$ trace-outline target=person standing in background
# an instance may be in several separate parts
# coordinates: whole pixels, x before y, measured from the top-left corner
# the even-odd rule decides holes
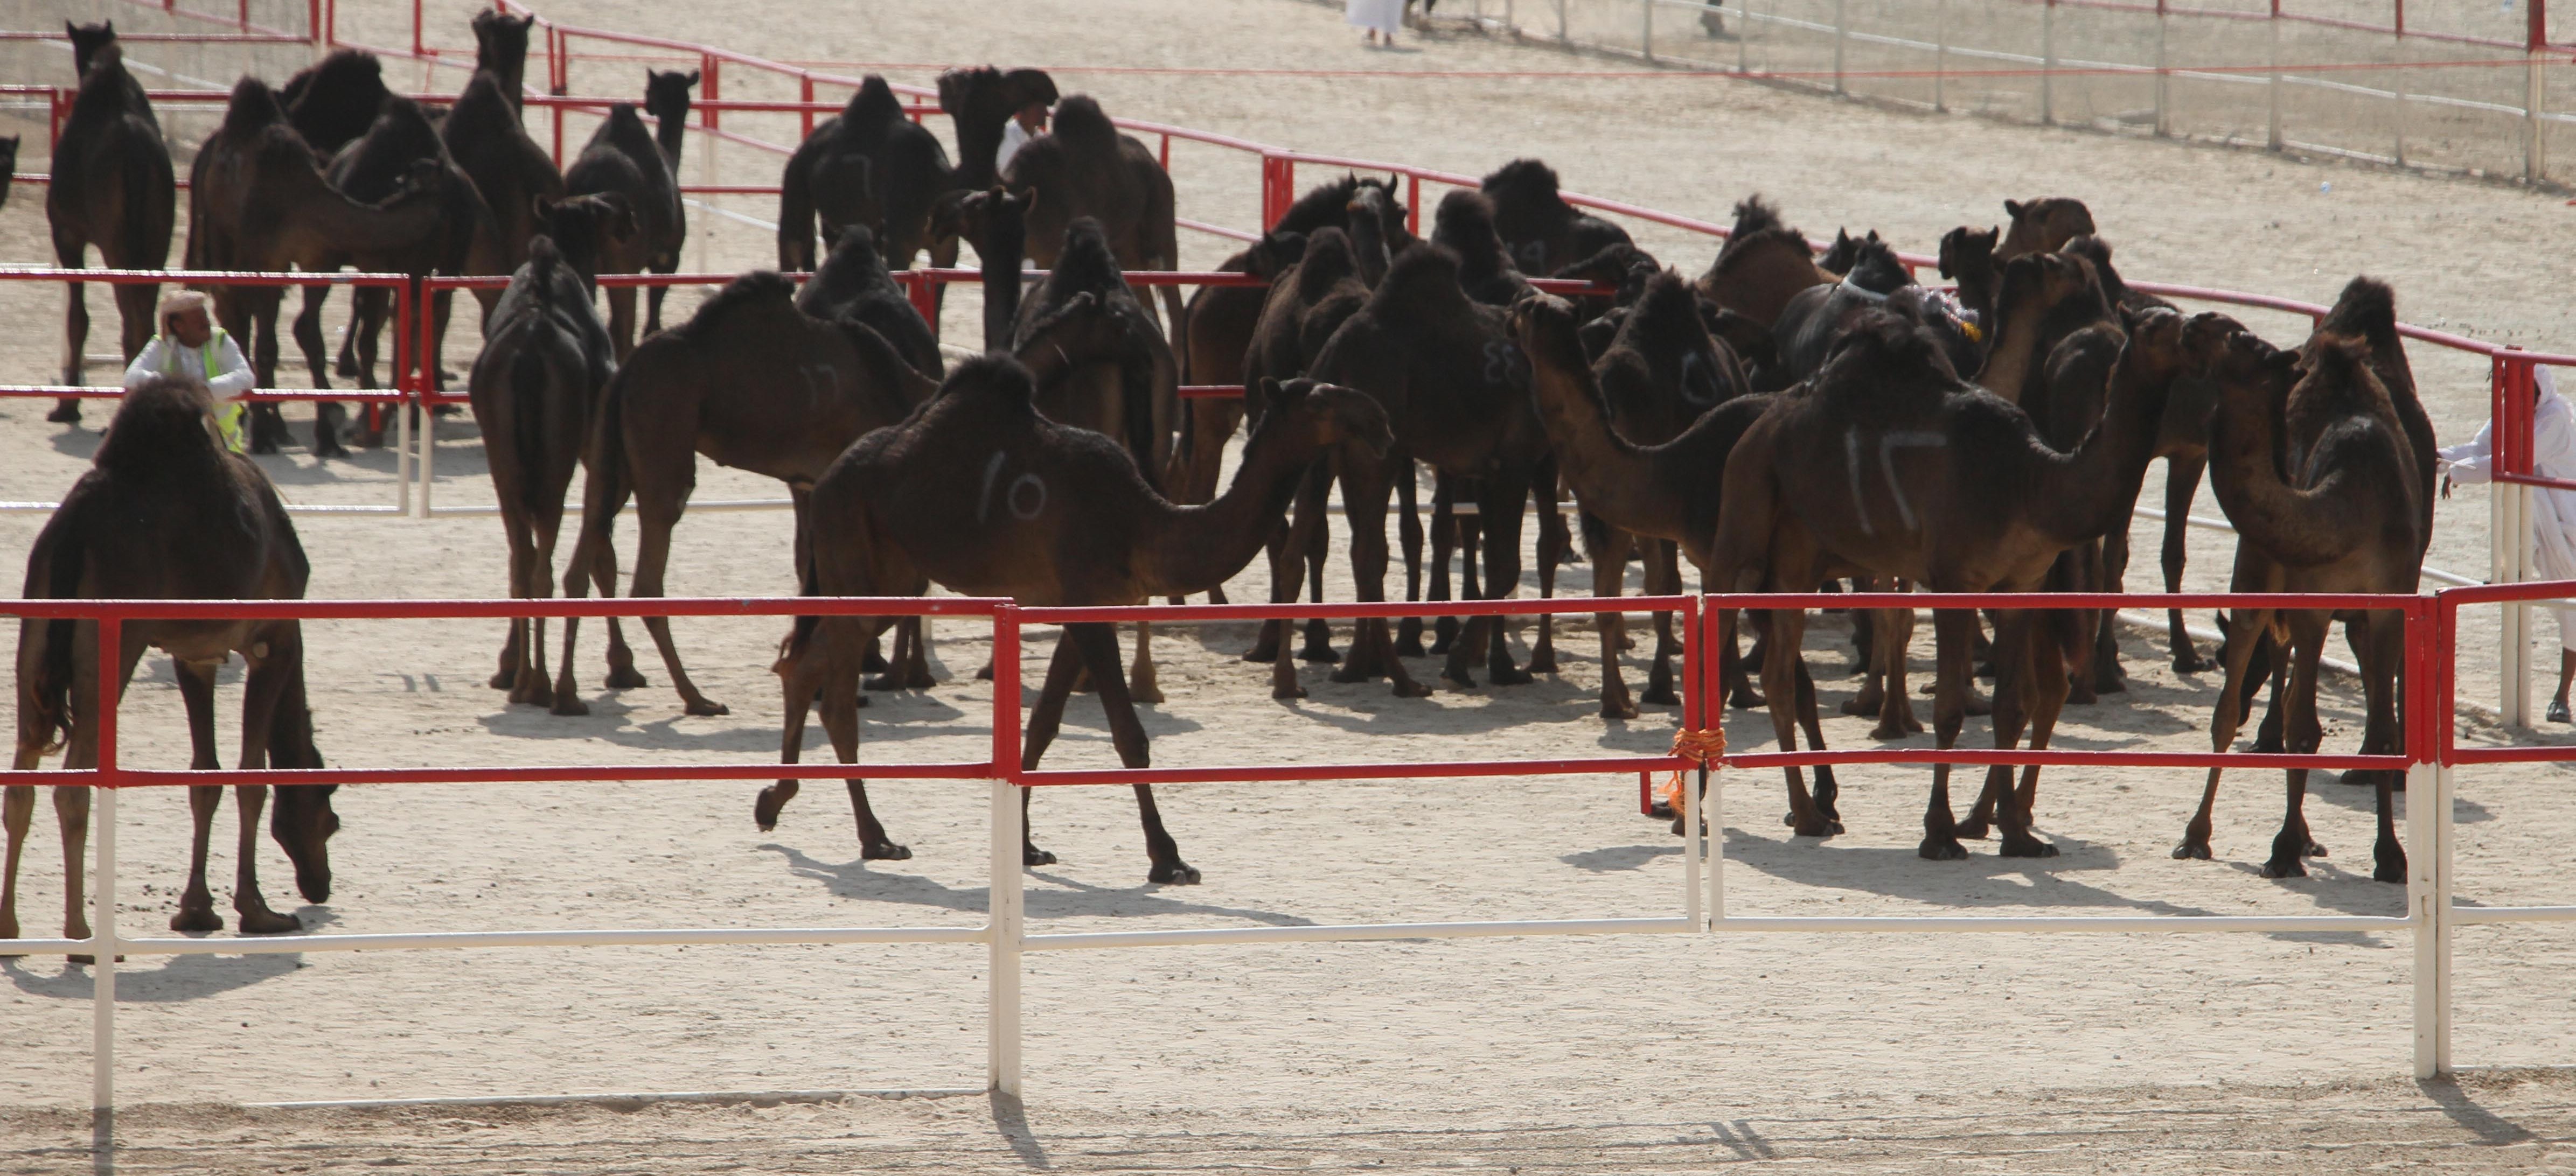
[[[2576,410],[2556,391],[2551,367],[2534,368],[2535,395],[2532,444],[2533,473],[2542,478],[2576,481]],[[2534,486],[2530,500],[2534,550],[2543,579],[2576,580],[2576,490]],[[2469,442],[2438,450],[2444,476],[2440,495],[2448,498],[2454,483],[2486,483],[2493,477],[2493,421],[2488,422]],[[2562,604],[2546,606],[2558,617],[2562,651],[2558,686],[2546,714],[2548,722],[2571,723],[2570,685],[2576,678],[2576,606]]]
[[[1049,109],[1044,102],[1030,102],[1015,112],[1011,121],[1006,124],[1002,141],[995,159],[995,174],[1000,175],[1007,171],[1009,162],[1025,143],[1046,132]]]
[[[1346,0],[1345,24],[1364,29],[1364,44],[1392,46],[1405,11],[1406,0]]]
[[[243,395],[254,387],[256,375],[230,335],[211,324],[209,296],[197,291],[179,290],[161,298],[156,312],[162,330],[142,349],[124,375],[123,386],[129,393],[153,378],[167,376],[202,380],[216,401],[216,422],[223,445],[237,454],[246,450],[242,425],[247,410]]]

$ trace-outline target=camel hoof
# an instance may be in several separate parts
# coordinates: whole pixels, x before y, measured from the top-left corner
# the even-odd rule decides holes
[[[1600,714],[1605,719],[1628,720],[1636,719],[1639,715],[1638,709],[1633,705],[1605,700],[1601,705]]]
[[[1418,632],[1409,638],[1400,638],[1393,644],[1397,656],[1419,658],[1433,656],[1432,651],[1426,648]]]
[[[2130,689],[2125,675],[2113,672],[2098,676],[2093,688],[2097,694],[2106,694],[2125,693]]]
[[[2059,856],[2059,849],[2055,845],[2025,834],[2016,837],[2008,836],[2000,847],[1999,856],[2011,858],[2050,858]]]
[[[1530,684],[1536,680],[1528,669],[1506,666],[1489,667],[1489,679],[1492,685],[1504,686]]]
[[[1156,864],[1149,872],[1149,882],[1172,885],[1195,885],[1200,883],[1202,876],[1200,871],[1181,862],[1176,861],[1166,864]]]
[[[2296,858],[2284,860],[2277,859],[2266,863],[2259,871],[2262,878],[2279,879],[2307,876],[2307,872],[2302,864]]]
[[[909,860],[912,856],[912,851],[906,846],[888,841],[875,842],[864,846],[862,852],[862,860]]]
[[[261,909],[241,913],[239,930],[244,934],[259,935],[285,934],[299,932],[304,929],[299,919],[294,916]]]
[[[1393,695],[1400,698],[1410,697],[1415,698],[1431,697],[1435,691],[1431,685],[1418,682],[1407,682],[1399,681],[1394,684]]]
[[[1560,672],[1554,656],[1552,652],[1542,651],[1533,655],[1533,659],[1526,668],[1527,672],[1532,675],[1543,674],[1556,674]]]
[[[1469,689],[1475,688],[1477,684],[1470,674],[1463,671],[1454,672],[1444,669],[1440,675],[1441,680],[1451,683],[1459,687]]]
[[[2206,672],[2214,667],[2211,662],[2200,656],[2195,647],[2187,644],[2177,648],[2171,663],[2173,671],[2178,674],[2194,674]]]
[[[2095,691],[2087,684],[2072,684],[2065,702],[2070,705],[2095,705],[2099,700]]]
[[[640,672],[631,666],[612,667],[605,680],[606,687],[610,689],[631,689],[645,687],[649,683]]]
[[[1928,861],[1955,861],[1968,859],[1969,853],[1956,840],[1928,836],[1918,845],[1918,856]]]
[[[1882,700],[1862,695],[1845,701],[1838,706],[1838,712],[1846,716],[1863,717],[1879,713],[1883,706]]]
[[[2376,854],[2376,866],[2372,876],[2374,881],[2404,885],[2408,880],[2408,862],[2403,850],[2393,845],[2383,845]]]
[[[571,717],[587,716],[590,712],[588,705],[571,691],[557,691],[549,712],[555,716]]]
[[[723,704],[702,697],[687,702],[684,709],[685,715],[707,717],[729,715],[729,709]]]
[[[1958,823],[1954,828],[1953,837],[1959,839],[1983,840],[1990,835],[1990,823],[1983,819],[1972,818]]]
[[[1309,697],[1309,693],[1301,686],[1289,686],[1287,687],[1275,687],[1272,694],[1273,700],[1286,701],[1302,699]]]
[[[1639,701],[1647,705],[1670,706],[1680,705],[1680,700],[1674,691],[1668,687],[1659,689],[1649,687],[1639,697]]]
[[[1986,717],[1992,714],[1993,708],[1990,700],[1982,697],[1972,696],[1967,701],[1964,708],[1964,715],[1971,717]]]
[[[1919,724],[1910,726],[1902,722],[1884,721],[1872,729],[1871,738],[1880,741],[1893,741],[1905,739],[1921,730]]]
[[[1165,696],[1158,686],[1149,683],[1142,685],[1131,685],[1130,692],[1132,702],[1142,705],[1159,705],[1165,702]]]
[[[46,421],[52,423],[78,425],[82,419],[78,399],[63,399],[46,417]]]
[[[347,459],[351,454],[336,438],[318,437],[312,452],[317,459],[327,459],[332,458]]]
[[[508,696],[508,701],[513,704],[543,706],[551,707],[555,703],[554,693],[549,685],[539,685],[513,689]]]
[[[2306,846],[2304,852],[2305,856],[2313,858],[2324,858],[2329,856],[2328,850],[2320,843],[2310,840]]]
[[[1057,860],[1055,854],[1033,846],[1024,846],[1023,864],[1027,867],[1050,865],[1055,864]]]
[[[497,672],[486,682],[491,689],[510,690],[516,686],[517,676],[515,670],[505,670]]]
[[[779,816],[786,802],[784,798],[778,798],[773,796],[779,789],[774,786],[762,789],[755,799],[755,823],[760,832],[774,831]]]
[[[1800,823],[1793,814],[1784,822],[1792,828],[1796,836],[1822,838],[1833,836],[1842,832],[1840,824],[1817,817],[1806,823]]]
[[[2170,855],[2176,860],[2210,860],[2212,856],[2211,848],[2207,843],[2187,840],[2176,846]]]
[[[1327,643],[1310,643],[1300,647],[1297,656],[1298,660],[1311,663],[1338,664],[1342,656]]]
[[[1728,699],[1728,705],[1731,709],[1742,710],[1759,710],[1767,708],[1767,699],[1748,689],[1735,691]]]
[[[168,920],[171,930],[188,933],[208,933],[224,930],[224,920],[209,907],[184,906]]]

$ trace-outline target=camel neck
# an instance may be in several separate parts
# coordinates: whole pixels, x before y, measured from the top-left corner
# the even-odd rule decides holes
[[[655,139],[667,165],[672,169],[675,177],[681,161],[685,138],[686,116],[683,112],[676,117],[657,116]]]
[[[2138,359],[2136,341],[2132,339],[2112,368],[2104,413],[2073,452],[2052,463],[2053,476],[2043,480],[2035,499],[2042,528],[2069,546],[2091,540],[2124,523],[2134,506],[2146,466],[2150,463],[2172,376],[2172,369],[2153,369]]]
[[[1585,510],[1618,529],[1655,537],[1679,538],[1684,529],[1679,502],[1656,482],[1651,456],[1615,432],[1591,369],[1579,363],[1579,351],[1569,339],[1534,341],[1532,383],[1541,421],[1557,456],[1559,471],[1574,488]]]
[[[1300,430],[1292,409],[1267,412],[1246,442],[1241,466],[1225,492],[1204,506],[1163,506],[1140,570],[1150,596],[1204,592],[1237,574],[1260,552],[1322,448]]]
[[[1978,376],[1978,385],[2014,404],[2023,404],[2029,376],[2039,357],[2035,354],[2042,322],[2048,308],[2025,301],[2008,309],[2001,321],[1995,324],[1986,361]]]

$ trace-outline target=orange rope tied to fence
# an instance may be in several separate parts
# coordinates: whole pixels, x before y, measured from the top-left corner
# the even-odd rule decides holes
[[[1727,748],[1726,738],[1722,728],[1698,729],[1685,728],[1677,731],[1671,749],[1672,754],[1689,760],[1704,767],[1721,763]],[[1660,798],[1677,818],[1685,810],[1684,771],[1676,768],[1670,774]]]

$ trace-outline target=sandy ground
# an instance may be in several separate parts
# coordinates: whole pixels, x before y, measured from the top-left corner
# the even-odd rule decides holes
[[[684,949],[187,957],[129,963],[121,982],[122,1092],[133,1165],[221,1171],[388,1162],[579,1171],[838,1165],[1109,1170],[1470,1163],[1575,1171],[1805,1158],[1859,1171],[1929,1170],[1971,1155],[2017,1169],[2210,1171],[2425,1162],[2528,1170],[2570,1133],[2560,1077],[2406,1086],[2409,953],[2402,935],[1449,941],[1032,956],[1026,1121],[977,1099],[805,1107],[278,1115],[208,1107],[270,1100],[627,1091],[979,1086],[984,952],[974,947]],[[744,20],[740,10],[579,1],[557,15],[801,59],[1037,62],[1118,111],[1288,143],[1480,172],[1516,152],[1545,155],[1580,189],[1717,219],[1746,190],[1771,192],[1807,227],[1873,226],[1918,249],[1961,220],[1991,223],[2003,197],[2068,192],[2089,200],[2133,275],[2325,299],[2355,270],[2390,277],[2409,319],[2537,347],[2576,341],[2555,293],[2560,200],[2504,188],[2077,134],[1906,116],[1703,79],[1438,79],[1399,71],[1591,69],[1578,59],[1460,36],[1364,52],[1329,10],[1275,0],[978,8],[887,0],[853,22]],[[751,827],[748,787],[685,784],[343,789],[334,901],[299,912],[330,931],[685,925],[972,925],[982,920],[986,805],[979,785],[908,782],[884,767],[875,799],[911,861],[860,863],[839,797],[817,789],[770,835]],[[1680,902],[1677,844],[1635,813],[1633,778],[1177,787],[1163,808],[1203,887],[1146,886],[1131,802],[1119,789],[1046,793],[1034,820],[1061,863],[1029,875],[1035,930],[1665,914]],[[1847,772],[1847,835],[1821,844],[1786,837],[1773,778],[1730,778],[1725,839],[1735,913],[2399,913],[2402,892],[2367,879],[2368,796],[2321,782],[2309,808],[2331,856],[2288,883],[2254,877],[2278,817],[2274,779],[2242,779],[2221,804],[2215,863],[2167,858],[2201,781],[2182,772],[2051,771],[2039,807],[2058,859],[1930,864],[1915,857],[1924,772]],[[681,623],[692,673],[733,715],[685,719],[649,652],[646,689],[593,695],[590,718],[554,719],[487,691],[497,624],[314,624],[312,682],[324,754],[340,765],[762,761],[777,751],[772,621]],[[1403,700],[1307,672],[1308,701],[1275,704],[1236,624],[1165,639],[1167,703],[1148,714],[1158,765],[1654,752],[1670,740],[1671,712],[1605,725],[1589,625],[1561,634],[1565,673],[1534,685]],[[72,1166],[87,1072],[89,974],[50,958],[0,962],[0,1125],[24,1171]],[[2550,1066],[2576,1056],[2563,930],[2468,930],[2458,941],[2458,1058],[2469,1065]],[[487,596],[504,562],[494,520],[303,517],[316,597]],[[2525,769],[2462,774],[2460,892],[2488,905],[2561,901],[2564,773]],[[940,625],[940,686],[865,711],[869,763],[979,757],[990,690],[963,677],[986,652],[971,624]],[[2159,643],[2131,635],[2132,694],[2067,715],[2059,746],[2199,748],[2216,681],[2170,675]],[[694,517],[679,530],[674,593],[791,593],[785,514]],[[124,805],[127,926],[157,929],[184,879],[184,802],[148,793]],[[0,404],[0,499],[57,498],[97,443],[16,400]],[[391,453],[319,464],[299,450],[263,461],[297,503],[390,502]],[[1254,217],[1250,164],[1186,145],[1174,153],[1183,214],[1239,225]],[[127,763],[182,764],[185,742],[168,663],[152,658],[126,707]],[[2464,438],[2485,414],[2483,367],[2420,350],[2415,363],[2443,439]],[[30,328],[0,351],[9,379],[43,379],[57,351],[58,292],[10,285],[0,298]],[[2473,489],[2441,507],[2433,564],[2482,572],[2487,503]],[[766,232],[702,216],[690,264],[730,272],[773,256]],[[440,428],[438,502],[490,502],[470,424]],[[21,911],[43,933],[60,911],[57,839],[40,814]],[[1097,708],[1078,700],[1050,765],[1113,765]],[[0,208],[0,257],[44,256],[37,200]],[[1347,69],[1386,77],[1087,72],[1066,65]],[[1827,710],[1851,692],[1836,620],[1813,638]],[[2195,535],[2192,585],[2223,585],[2226,536]],[[770,497],[776,486],[710,468],[701,498]],[[2357,741],[2356,698],[2332,682],[2327,745]],[[403,35],[391,10],[342,12],[343,27],[387,43]],[[2463,653],[2464,696],[2492,697],[2491,647]],[[1675,265],[1704,266],[1707,244],[1641,230]],[[42,515],[0,515],[0,550],[24,551]],[[624,61],[583,66],[582,92],[632,84]],[[765,179],[774,163],[729,146],[718,174]],[[293,908],[281,855],[261,850],[271,901]],[[1864,746],[1867,723],[1833,717],[1828,742]],[[1767,742],[1765,719],[1734,715],[1736,745]],[[1213,263],[1224,243],[1188,237],[1184,262]],[[581,653],[586,680],[600,678],[596,626]],[[1237,600],[1266,591],[1258,567],[1234,581]],[[972,298],[959,298],[946,325],[971,332]]]

